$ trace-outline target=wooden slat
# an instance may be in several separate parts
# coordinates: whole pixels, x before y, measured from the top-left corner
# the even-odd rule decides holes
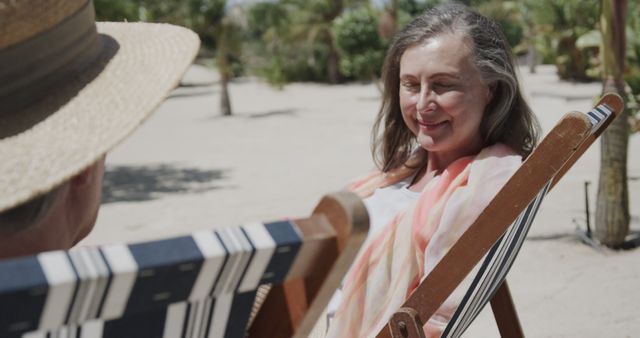
[[[335,231],[324,215],[315,215],[308,219],[302,219],[293,221],[301,230],[304,242],[290,272],[287,276],[286,281],[279,285],[272,286],[267,297],[258,314],[251,325],[250,335],[269,337],[290,337],[302,321],[309,307],[309,300],[313,299],[313,294],[318,290],[308,290],[305,286],[305,277],[316,275],[322,276],[327,274],[330,265],[338,255]],[[274,313],[285,314],[278,321],[274,321]]]
[[[299,219],[293,221],[298,227],[302,233],[303,240],[303,244],[285,280],[291,280],[305,277],[313,274],[318,265],[325,264],[326,261],[332,261],[336,259],[338,251],[337,246],[336,232],[325,215],[314,215],[306,219]]]
[[[590,146],[595,140],[612,122],[616,118],[609,118],[601,124],[597,130],[589,135],[585,139],[563,166],[561,170],[556,174],[552,183],[551,190],[557,183]],[[625,115],[620,113],[624,108],[624,101],[618,94],[610,93],[605,95],[597,102],[595,106],[605,104],[612,109],[617,118]]]
[[[305,283],[308,299],[312,299],[304,319],[296,331],[295,338],[307,337],[313,329],[318,318],[324,311],[333,295],[340,285],[344,276],[350,267],[367,235],[369,227],[369,219],[367,210],[359,197],[349,192],[340,192],[324,198],[320,202],[312,213],[326,215],[336,231],[338,250],[340,254],[325,278],[313,277],[307,278]]]
[[[524,338],[524,334],[508,287],[506,279],[499,287],[491,300],[491,306],[501,337],[507,338]]]
[[[295,333],[295,337],[306,337],[310,332],[346,273],[366,236],[368,229],[368,214],[360,199],[352,193],[342,192],[324,197],[314,211],[311,219],[295,221],[305,236],[305,240],[324,236],[328,231],[336,236],[311,245],[304,244],[301,254],[305,257],[295,263],[289,276],[294,277],[281,285],[273,286],[249,329],[249,337],[290,337]],[[289,314],[285,319],[283,314]]]

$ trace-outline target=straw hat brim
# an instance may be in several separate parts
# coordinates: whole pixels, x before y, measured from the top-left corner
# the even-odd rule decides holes
[[[99,59],[80,75],[52,89],[44,99],[10,116],[0,116],[0,211],[8,209],[52,189],[92,164],[134,130],[159,104],[178,83],[195,56],[199,46],[199,40],[196,34],[185,28],[164,24],[134,23],[97,23],[98,32],[105,45]]]

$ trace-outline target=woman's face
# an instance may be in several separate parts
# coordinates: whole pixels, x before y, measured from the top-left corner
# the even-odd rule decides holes
[[[399,92],[400,106],[405,124],[416,135],[418,143],[429,152],[432,159],[439,158],[445,165],[461,157],[478,152],[482,146],[480,127],[485,107],[490,102],[492,90],[484,82],[479,71],[472,62],[471,50],[465,41],[456,35],[446,34],[426,40],[421,44],[410,47],[403,54],[400,61],[400,86]]]

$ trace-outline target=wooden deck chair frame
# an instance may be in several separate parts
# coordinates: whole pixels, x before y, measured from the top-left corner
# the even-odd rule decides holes
[[[277,337],[306,336],[329,301],[358,251],[368,232],[368,215],[362,202],[354,193],[342,192],[325,196],[308,218],[221,228],[163,240],[58,251],[0,261],[0,337],[7,337],[184,337],[241,337],[250,332],[249,337]],[[250,329],[247,328],[256,288],[264,282],[276,284],[294,280],[297,289],[304,297],[304,305],[294,309],[276,292],[270,293],[267,302],[253,313],[255,317]],[[186,259],[181,247],[172,246],[185,242],[193,254]],[[169,282],[175,282],[169,289],[156,290]],[[154,263],[141,263],[144,255]],[[273,304],[278,305],[279,312],[273,312]],[[275,327],[280,330],[274,334],[268,333]],[[236,311],[236,304],[241,304],[241,311]],[[235,300],[242,296],[241,303]]]
[[[572,112],[565,115],[536,148],[485,209],[422,282],[410,297],[392,317],[387,327],[383,328],[376,337],[413,338],[425,337],[422,326],[434,313],[483,257],[506,241],[501,240],[512,224],[520,226],[519,243],[515,243],[513,251],[493,262],[501,265],[502,271],[486,280],[488,286],[475,308],[468,316],[457,332],[451,332],[451,322],[442,337],[459,337],[489,300],[502,337],[517,338],[524,336],[505,278],[507,273],[526,235],[532,219],[542,198],[562,177],[615,118],[620,115],[624,107],[623,101],[617,94],[606,94],[588,114]],[[477,293],[479,276],[477,274],[463,301]]]

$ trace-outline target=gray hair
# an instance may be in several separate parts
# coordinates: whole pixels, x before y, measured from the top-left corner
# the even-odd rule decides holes
[[[0,212],[0,233],[14,233],[26,230],[32,227],[46,215],[50,211],[51,207],[58,196],[62,186],[59,186],[50,191],[36,197],[26,202],[7,210]]]
[[[493,87],[493,98],[486,107],[480,128],[485,147],[499,142],[507,145],[524,157],[529,155],[537,143],[540,128],[536,118],[522,95],[517,75],[513,54],[505,36],[496,22],[460,4],[450,4],[432,8],[416,18],[397,34],[389,47],[382,72],[384,86],[383,101],[372,132],[372,152],[376,163],[384,172],[405,164],[415,144],[415,138],[403,121],[398,97],[399,85],[400,59],[407,49],[420,44],[431,38],[445,34],[456,34],[468,40],[472,50],[473,62],[481,74],[483,81]]]

